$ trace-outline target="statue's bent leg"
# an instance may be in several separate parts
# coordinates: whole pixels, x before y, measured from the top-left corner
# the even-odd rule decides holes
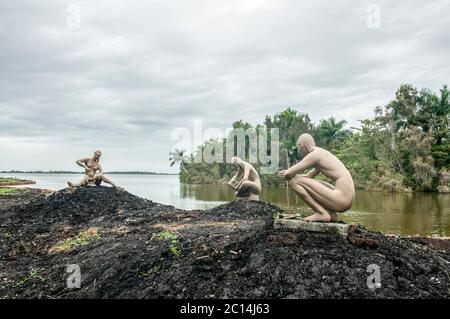
[[[247,181],[243,182],[238,192],[238,194],[249,194],[247,193],[259,194],[261,191],[261,189],[258,184],[255,183],[250,181]]]
[[[306,205],[310,206],[316,213],[305,220],[314,221],[329,221],[333,218],[328,211],[314,199],[300,183],[299,176],[290,180],[289,184],[296,194],[297,194],[308,204]]]
[[[336,213],[332,211],[328,211],[329,215],[330,214],[332,223],[333,222],[337,222],[340,221],[340,220]],[[327,187],[333,190],[335,189],[335,186],[327,182],[321,180],[317,180],[321,183]]]
[[[334,190],[335,188],[335,187],[327,182],[320,180],[316,180],[319,182],[331,189]]]
[[[117,184],[116,184],[104,175],[101,175],[101,177],[102,181],[109,184],[115,188],[119,188]]]
[[[257,184],[251,181],[247,181],[243,182],[240,188],[236,194],[237,197],[250,197],[250,199],[258,200],[259,198],[258,194],[259,195],[261,191],[261,187]]]
[[[67,182],[69,183],[67,184],[71,187],[75,187],[84,186],[88,184],[89,180],[89,176],[87,175],[85,175],[82,180],[78,183]]]
[[[303,186],[308,193],[320,206],[324,207],[327,211],[334,212],[342,212],[347,210],[351,204],[352,200],[346,197],[349,197],[338,189],[330,188],[329,186],[319,181],[306,177],[300,176],[302,177],[297,177],[297,183]]]

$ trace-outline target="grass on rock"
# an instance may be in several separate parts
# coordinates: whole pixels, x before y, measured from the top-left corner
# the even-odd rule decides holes
[[[5,196],[16,195],[22,192],[23,190],[18,188],[6,187],[0,187],[0,196]]]
[[[98,228],[89,228],[88,230],[82,231],[75,237],[66,239],[55,246],[51,247],[49,251],[51,253],[63,253],[68,252],[78,247],[87,245],[101,238],[100,234],[98,232]]]
[[[179,247],[178,235],[172,233],[169,231],[165,230],[153,235],[152,237],[158,238],[163,240],[170,241],[169,252],[174,255],[178,257],[181,256],[181,251]]]
[[[0,177],[0,182],[15,182],[19,181],[18,179],[14,178],[8,178]]]

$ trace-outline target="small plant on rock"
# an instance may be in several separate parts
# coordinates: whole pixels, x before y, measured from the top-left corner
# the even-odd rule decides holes
[[[62,253],[70,251],[77,247],[83,246],[100,239],[101,237],[99,233],[97,228],[89,228],[88,230],[82,231],[75,237],[66,239],[59,244],[53,247],[48,251],[51,253]]]
[[[153,235],[153,237],[159,238],[165,240],[170,241],[169,252],[174,255],[178,257],[181,256],[181,251],[179,247],[178,248],[179,243],[177,235],[172,233],[169,231],[165,230]]]

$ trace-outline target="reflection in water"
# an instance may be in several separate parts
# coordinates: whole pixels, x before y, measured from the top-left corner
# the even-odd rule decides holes
[[[360,223],[371,229],[382,231],[386,233],[403,234],[412,234],[450,236],[450,195],[446,195],[431,193],[400,193],[390,194],[373,192],[357,191],[356,199],[351,211],[341,214],[341,218],[347,222]],[[192,185],[180,184],[180,197],[202,201],[226,202],[234,199],[234,191],[225,185]],[[287,195],[286,188],[280,187],[262,189],[261,200],[285,207],[289,196],[290,207],[306,207],[303,201],[291,191]]]

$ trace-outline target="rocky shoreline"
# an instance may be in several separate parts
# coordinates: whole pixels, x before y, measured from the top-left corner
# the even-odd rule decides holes
[[[425,242],[390,236],[368,230],[361,226],[352,227],[346,241],[307,232],[295,232],[273,229],[274,218],[282,211],[279,207],[261,202],[232,202],[209,210],[186,211],[140,198],[129,193],[106,187],[88,187],[52,192],[30,189],[16,195],[0,198],[0,298],[450,298],[450,252],[444,249],[433,249]],[[67,265],[79,265],[81,272],[81,288],[74,289],[67,287]],[[380,288],[371,289],[367,286],[369,265],[378,265],[381,271]]]

